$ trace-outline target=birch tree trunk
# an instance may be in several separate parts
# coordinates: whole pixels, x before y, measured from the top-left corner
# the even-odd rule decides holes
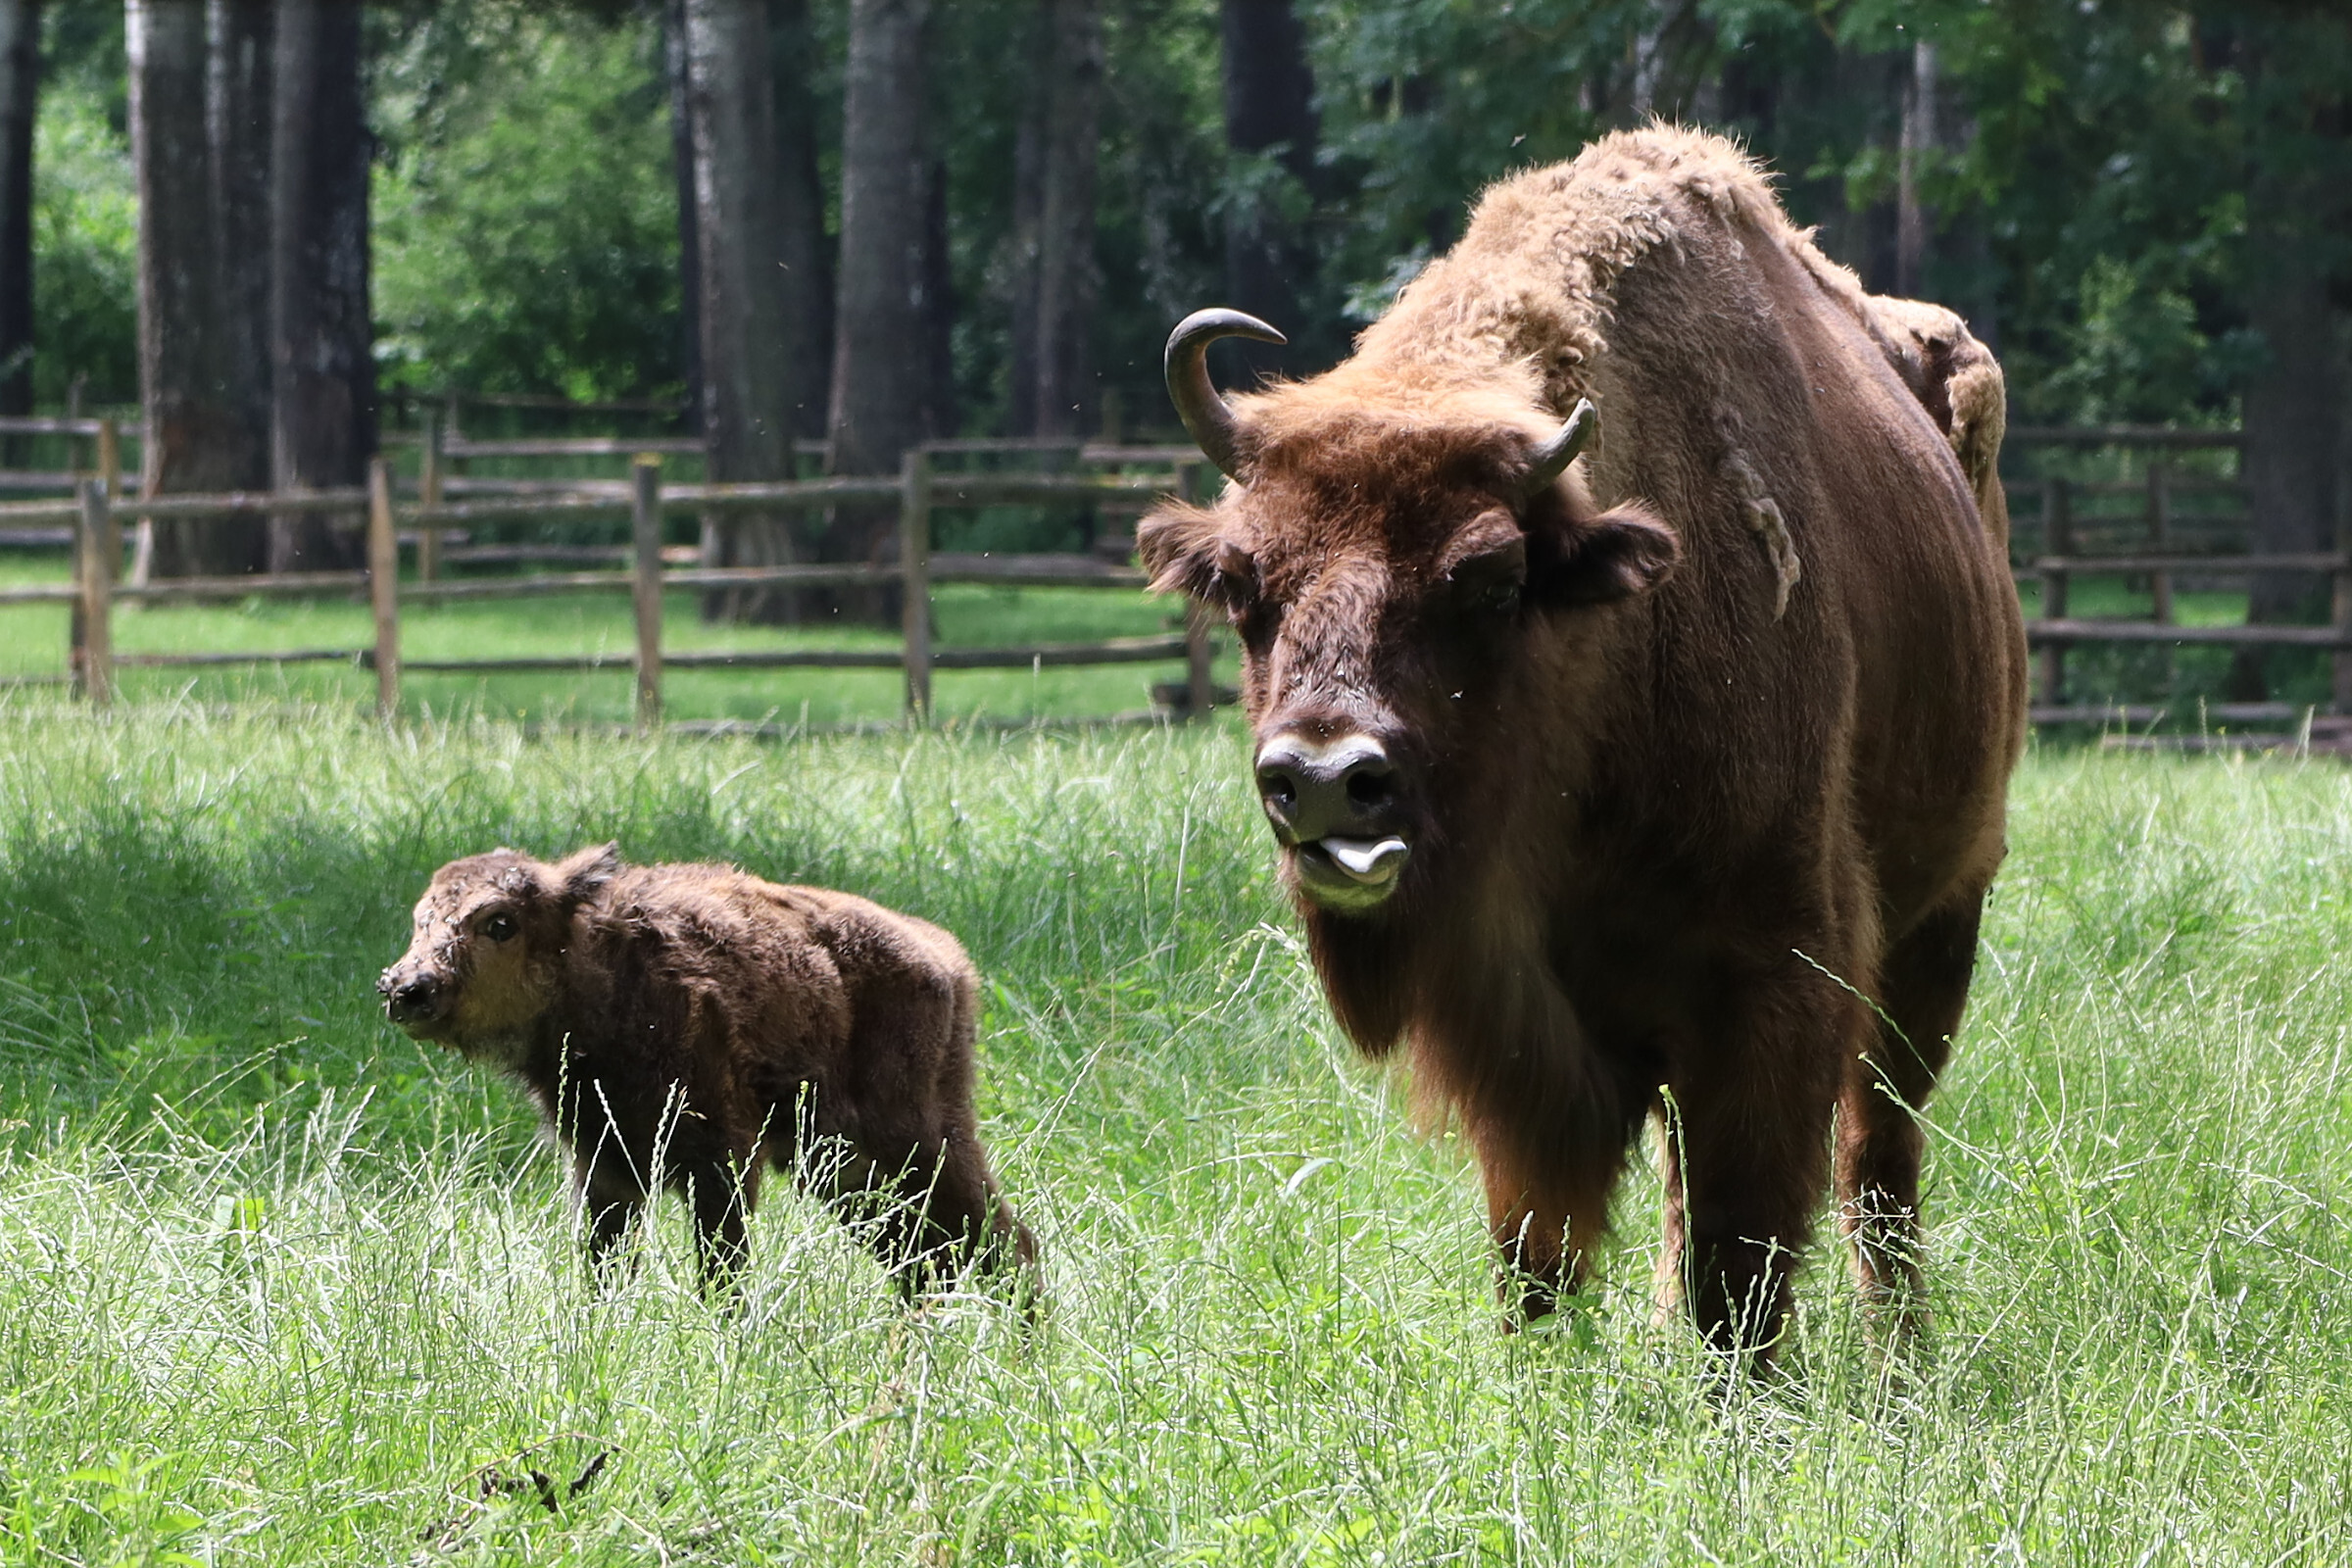
[[[331,0],[277,0],[271,104],[272,479],[277,488],[360,485],[376,441],[374,383],[368,300],[368,140],[363,105],[361,8]],[[271,518],[269,563],[272,571],[329,569],[362,565],[365,551],[356,519],[314,514]]]

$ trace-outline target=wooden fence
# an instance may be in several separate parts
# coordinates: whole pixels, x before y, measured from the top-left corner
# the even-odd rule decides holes
[[[700,452],[692,439],[602,436],[484,440],[461,434],[456,403],[401,439],[419,448],[409,500],[384,475],[382,505],[362,489],[291,496],[169,497],[118,506],[143,519],[331,510],[368,513],[371,552],[414,540],[418,580],[401,585],[392,570],[149,582],[138,551],[127,582],[0,590],[0,604],[71,599],[80,608],[71,678],[103,701],[116,665],[350,661],[375,669],[386,708],[398,701],[400,604],[625,589],[638,597],[639,718],[657,720],[664,667],[903,667],[909,713],[927,713],[934,669],[1187,660],[1182,707],[1199,713],[1209,701],[1207,637],[1196,616],[1184,635],[988,650],[931,647],[928,587],[942,581],[1136,587],[1144,575],[1129,565],[1086,555],[975,557],[932,552],[931,514],[957,505],[1086,503],[1138,510],[1163,493],[1194,494],[1206,469],[1192,448],[1044,441],[942,441],[911,455],[897,478],[805,478],[765,485],[664,485],[653,456]],[[2039,587],[2041,612],[2026,624],[2035,659],[2033,713],[2036,722],[2145,723],[2167,716],[2166,705],[2080,702],[2068,688],[2069,654],[2085,646],[2305,647],[2330,655],[2333,710],[2352,714],[2352,539],[2326,553],[2248,554],[2244,509],[2211,511],[2213,499],[2243,501],[2243,484],[2180,470],[2178,454],[2239,445],[2236,432],[2115,426],[2011,429],[2008,450],[2107,447],[2158,454],[2138,480],[2010,479],[2015,576]],[[902,649],[662,653],[653,609],[662,588],[871,586],[902,584],[908,612]],[[104,612],[120,600],[175,601],[364,592],[375,593],[380,625],[374,649],[112,658]],[[900,560],[863,565],[708,566],[718,515],[730,511],[795,512],[851,502],[898,504]],[[2269,572],[2324,574],[2332,584],[2332,617],[2324,625],[2180,625],[2176,592]],[[122,432],[109,420],[0,418],[0,432],[83,437],[98,483],[66,502],[0,505],[0,525],[52,523],[101,542],[116,533]],[[629,545],[483,545],[467,540],[470,526],[513,519],[635,517]],[[466,471],[476,460],[586,460],[634,458],[629,478],[487,476]],[[2121,576],[2145,584],[2151,610],[2144,619],[2073,614],[2072,592],[2084,578]],[[413,671],[492,671],[612,668],[597,658],[411,662]],[[1095,470],[1150,467],[1154,477],[1101,471],[957,471],[955,461],[1045,458]],[[618,567],[492,579],[447,579],[452,565],[522,564]],[[2209,705],[2206,716],[2228,724],[2290,718],[2301,711],[2289,704]],[[660,550],[660,519],[683,512],[704,519],[704,546]],[[561,400],[470,398],[466,403],[562,408]],[[612,412],[671,413],[667,404],[612,405]],[[823,445],[803,442],[796,455],[821,466]],[[120,563],[103,542],[82,562]]]
[[[935,448],[909,451],[897,477],[826,477],[759,484],[663,485],[658,456],[640,455],[621,492],[453,499],[440,495],[429,467],[416,502],[397,499],[388,465],[376,460],[367,488],[269,494],[160,497],[116,503],[105,479],[85,478],[74,500],[0,505],[0,524],[71,523],[77,546],[74,582],[0,589],[0,604],[68,603],[77,610],[65,679],[101,707],[112,700],[119,668],[344,662],[375,671],[380,713],[398,710],[402,670],[462,673],[603,669],[621,662],[593,656],[406,662],[400,652],[400,614],[404,604],[605,592],[629,593],[635,608],[636,718],[644,726],[661,722],[663,670],[681,668],[900,668],[910,719],[928,718],[935,670],[1093,665],[1185,661],[1181,711],[1201,714],[1213,704],[1207,621],[1193,614],[1180,634],[1016,646],[935,648],[931,632],[931,588],[942,583],[1137,589],[1148,577],[1137,567],[1081,554],[947,554],[932,549],[934,514],[941,509],[1010,504],[1145,506],[1165,495],[1197,492],[1205,462],[1189,449],[1119,449],[1110,458],[1166,469],[1163,475],[940,471]],[[903,589],[902,648],[663,652],[661,596],[668,589],[885,587]],[[299,513],[365,514],[368,566],[356,570],[120,581],[124,512],[148,520]],[[120,602],[193,602],[365,594],[373,608],[374,636],[371,648],[117,656],[113,651],[112,610]],[[670,514],[791,513],[852,503],[897,505],[898,559],[888,562],[728,566],[671,564],[662,546],[662,520]],[[403,531],[414,531],[422,565],[445,531],[482,522],[552,517],[631,519],[626,569],[401,582],[397,555]]]
[[[2184,474],[2160,457],[2134,481],[2082,481],[2059,477],[2006,480],[2013,517],[2013,575],[2040,588],[2040,613],[2025,622],[2029,642],[2035,652],[2033,714],[2037,723],[2151,723],[2168,716],[2166,705],[2087,703],[2072,700],[2066,680],[2069,651],[2086,645],[2159,647],[2303,647],[2329,653],[2333,710],[2352,713],[2352,540],[2329,552],[2261,555],[2243,548],[2251,522],[2242,511],[2186,512],[2184,500],[2245,497],[2243,483]],[[2322,574],[2332,580],[2332,614],[2328,625],[2270,624],[2181,625],[2176,619],[2175,596],[2181,583],[2240,582],[2270,571]],[[2164,454],[2241,447],[2239,432],[2130,425],[2098,427],[2016,427],[2004,448],[2014,454],[2038,447],[2118,448]],[[2071,591],[2082,578],[2122,576],[2145,581],[2151,608],[2146,619],[2072,615]],[[2208,704],[2204,714],[2217,722],[2260,722],[2295,718],[2304,709],[2284,703]],[[2084,502],[2136,500],[2131,512],[2086,517]]]

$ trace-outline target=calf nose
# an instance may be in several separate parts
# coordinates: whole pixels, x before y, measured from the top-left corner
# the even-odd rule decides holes
[[[1264,808],[1280,835],[1293,844],[1316,841],[1337,830],[1369,827],[1392,801],[1395,767],[1384,748],[1374,738],[1358,733],[1325,744],[1295,735],[1279,736],[1262,747],[1256,761],[1256,779]]]
[[[387,1016],[396,1022],[419,1016],[429,1011],[437,996],[438,985],[429,974],[416,974],[404,979],[389,970],[378,981],[378,991],[385,996]]]

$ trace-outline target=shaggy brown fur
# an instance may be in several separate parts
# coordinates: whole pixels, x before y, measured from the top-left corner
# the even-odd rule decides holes
[[[551,864],[503,849],[443,865],[416,907],[412,947],[378,981],[391,1019],[412,1034],[515,1075],[529,1090],[571,1156],[573,1196],[586,1211],[591,1261],[603,1265],[658,1184],[681,1193],[692,1208],[705,1286],[721,1282],[740,1265],[764,1160],[808,1183],[860,1229],[908,1292],[933,1270],[1011,1252],[1035,1291],[1035,1243],[1000,1196],[979,1138],[972,1102],[977,973],[956,940],[940,928],[841,892],[772,884],[721,865],[623,866],[608,845]]]
[[[1241,479],[1213,509],[1162,507],[1141,530],[1156,584],[1221,602],[1238,625],[1267,808],[1334,1012],[1369,1055],[1406,1042],[1418,1084],[1460,1117],[1477,1150],[1510,1294],[1531,1313],[1580,1282],[1631,1146],[1646,1116],[1661,1123],[1668,1212],[1663,1293],[1684,1298],[1713,1344],[1770,1353],[1831,1158],[1865,1292],[1901,1309],[1915,1285],[1921,1111],[1946,1055],[1970,981],[1981,903],[2004,852],[2004,789],[2024,732],[2026,652],[1991,482],[2002,418],[1998,367],[1945,311],[1870,297],[1787,221],[1757,169],[1720,138],[1652,126],[1489,190],[1459,246],[1428,269],[1332,372],[1232,400]],[[1295,820],[1284,757],[1372,756],[1318,841]],[[1583,397],[1598,407],[1598,443],[1557,482],[1522,500],[1531,454]],[[1334,868],[1341,851],[1390,838],[1409,848],[1391,886]]]

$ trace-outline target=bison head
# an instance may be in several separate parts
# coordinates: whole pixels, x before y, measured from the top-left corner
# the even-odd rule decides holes
[[[1569,619],[1646,592],[1673,567],[1679,549],[1674,532],[1639,504],[1601,511],[1569,467],[1595,428],[1592,406],[1582,403],[1563,425],[1515,381],[1397,387],[1355,366],[1228,404],[1210,384],[1202,356],[1213,336],[1280,337],[1239,312],[1202,312],[1179,325],[1167,348],[1170,393],[1202,450],[1235,481],[1215,507],[1161,506],[1139,528],[1139,548],[1158,591],[1182,591],[1224,611],[1241,639],[1257,787],[1294,891],[1326,912],[1362,916],[1385,906],[1449,832],[1433,802],[1461,797],[1441,775],[1476,766],[1482,733],[1501,725],[1538,638],[1556,649]]]
[[[400,960],[382,972],[377,984],[389,1019],[415,1038],[453,1047],[469,1054],[499,1054],[515,1048],[555,997],[559,962],[570,940],[573,913],[620,869],[613,845],[585,849],[552,865],[504,848],[450,862],[436,872],[415,909],[412,944]]]

